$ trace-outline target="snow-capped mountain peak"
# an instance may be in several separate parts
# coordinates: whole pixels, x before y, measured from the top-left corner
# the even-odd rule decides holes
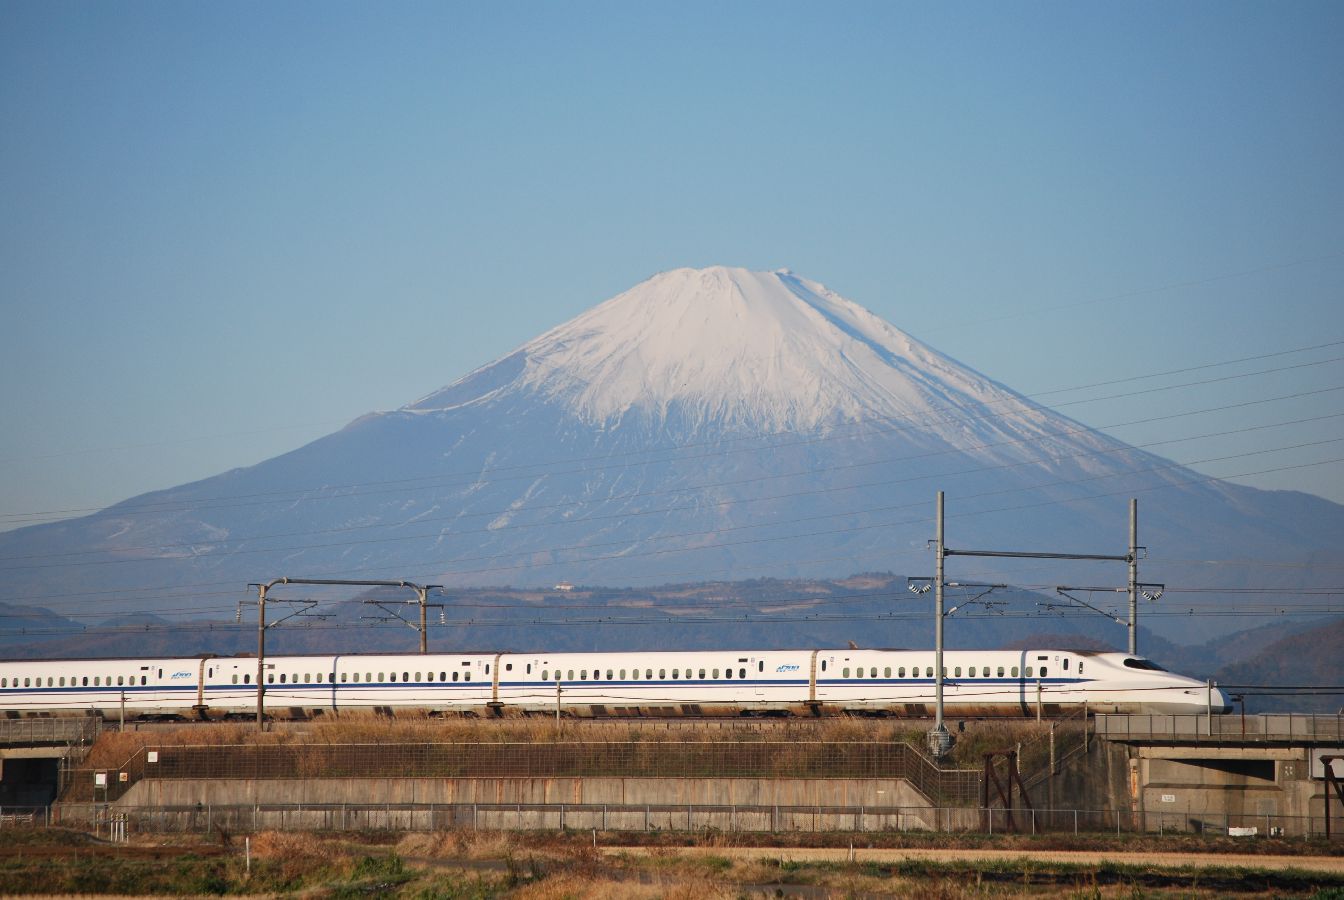
[[[563,405],[584,423],[610,427],[631,417],[659,423],[675,420],[689,427],[709,421],[734,429],[811,429],[831,424],[1020,399],[1010,391],[956,363],[818,283],[798,277],[786,269],[766,273],[719,266],[702,269],[683,268],[661,273],[532,340],[514,353],[407,407],[421,412],[450,408],[502,389],[519,390]]]

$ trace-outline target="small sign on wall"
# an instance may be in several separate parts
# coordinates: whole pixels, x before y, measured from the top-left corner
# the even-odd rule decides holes
[[[96,787],[107,788],[107,772],[96,772],[94,775],[94,783]]]
[[[1162,794],[1161,797],[1161,802],[1166,803],[1172,803],[1176,802],[1176,795],[1168,794]]]
[[[159,754],[157,750],[151,750],[147,752],[147,763],[157,763]]]

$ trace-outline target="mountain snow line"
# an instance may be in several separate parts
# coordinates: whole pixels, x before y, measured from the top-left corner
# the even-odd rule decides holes
[[[203,499],[187,505],[180,501],[142,504],[117,511],[122,514],[169,511],[177,509],[211,509],[319,499],[326,497],[304,497],[307,493],[352,490],[345,497],[384,493],[390,491],[353,491],[358,488],[403,485],[389,492],[414,489],[409,486],[418,482],[430,482],[430,486],[450,486],[453,479],[478,479],[480,472],[455,472],[381,481],[361,482]],[[796,431],[778,431],[756,435],[697,442],[590,457],[578,457],[528,464],[500,467],[491,483],[512,479],[536,478],[540,475],[555,475],[599,471],[609,467],[603,465],[558,472],[546,471],[547,467],[627,458],[647,455],[654,458],[639,459],[638,463],[666,462],[674,460],[653,457],[654,454],[670,454],[686,450],[801,435]],[[830,432],[796,441],[770,444],[770,449],[808,445],[852,438],[852,434],[833,433],[848,429],[866,428],[865,435],[905,430],[934,422],[952,424],[1019,417],[1037,412],[1037,408],[982,413],[968,416],[907,421],[892,428],[873,427],[940,413],[954,413],[964,408],[957,406],[944,406],[898,416],[881,417],[831,426]],[[1118,394],[1067,401],[1055,405],[1059,407],[1100,402],[1283,372],[1341,361],[1343,356],[1322,360]],[[1155,373],[1076,387],[1054,389],[1031,395],[1011,396],[985,402],[987,406],[1041,396],[1162,376],[1168,373]],[[35,518],[66,518],[73,513],[102,511],[103,507],[0,514],[0,520],[10,521]],[[1340,341],[1305,348],[1236,359],[1173,371],[1182,373],[1344,344]],[[681,461],[725,456],[733,453],[759,452],[760,447],[752,446],[733,449],[717,450],[713,453],[676,458]],[[1060,434],[1071,434],[1160,420],[1156,419],[1079,429]],[[1255,402],[1273,402],[1279,399],[1290,399],[1341,389],[1329,388]],[[1168,418],[1233,408],[1247,404],[1235,404],[1180,414]],[[232,503],[254,498],[268,498],[255,503]],[[217,499],[231,502],[211,506]],[[518,473],[501,477],[498,473]]]
[[[702,545],[698,547],[663,549],[598,556],[582,556],[577,560],[572,559],[559,563],[533,563],[526,566],[513,566],[482,568],[470,570],[454,567],[454,573],[462,575],[477,575],[489,572],[518,570],[516,568],[571,566],[577,561],[598,561],[662,555],[666,553],[689,553],[751,544],[774,543],[786,540],[797,540],[803,537],[818,537],[828,535],[842,535],[874,529],[921,523],[922,519],[906,520],[844,528],[827,529],[827,531],[806,532],[801,535],[788,535]],[[1195,478],[1196,480],[1178,481],[1163,485],[1155,485],[1148,488],[1134,488],[1110,493],[1094,494],[1069,500],[1054,500],[1002,508],[975,510],[969,513],[957,513],[950,517],[957,519],[984,514],[1025,509],[1038,509],[1044,506],[1067,504],[1122,494],[1147,493],[1158,490],[1211,481],[1221,481],[1225,478],[1238,478],[1275,471],[1286,471],[1344,461],[1342,457],[1290,466],[1283,466],[1220,477]],[[974,500],[978,498],[1025,492],[1065,485],[1083,484],[1108,478],[1129,477],[1174,469],[1184,469],[1184,463],[1171,462],[1167,465],[1151,466],[1146,469],[1136,469],[1066,480],[1042,482],[1038,484],[1021,486],[965,495],[957,500]],[[324,544],[309,544],[302,547],[290,547],[243,549],[222,553],[222,556],[239,556],[266,553],[301,551],[305,549],[322,549],[334,547],[355,547],[359,545],[397,543],[408,540],[421,540],[434,535],[413,535]],[[868,516],[875,513],[889,513],[901,510],[918,508],[923,505],[923,501],[915,502],[833,513],[827,513],[793,519],[791,523],[801,523],[853,516]],[[1344,441],[1344,438],[1333,438],[1326,441],[1314,441],[1286,447],[1277,447],[1197,460],[1190,465],[1202,465],[1209,462],[1225,462],[1229,459],[1237,459],[1313,446],[1318,446]],[[661,535],[647,538],[645,543],[693,537],[716,536],[726,533],[747,531],[751,529],[773,527],[777,522],[716,528],[711,531],[689,532],[678,532],[671,535]],[[96,560],[83,563],[54,563],[37,566],[15,566],[4,568],[0,571],[34,570],[38,568],[61,568],[103,566],[112,566],[139,561],[157,561],[137,559],[133,560]],[[588,551],[595,548],[612,547],[629,544],[628,539],[594,544],[581,544],[568,547],[532,548],[520,552],[527,556],[540,552],[557,553],[572,551]],[[469,563],[507,559],[520,554],[515,552],[484,556],[468,556],[457,559],[457,563]],[[159,561],[175,561],[177,557],[159,557]],[[925,480],[925,477],[918,477],[913,480]],[[207,552],[199,556],[208,556]],[[928,476],[936,478],[944,476]]]
[[[624,501],[644,497],[653,497],[669,493],[684,493],[688,490],[705,490],[762,481],[808,476],[819,471],[838,471],[907,461],[937,457],[941,455],[1016,446],[1039,441],[1039,435],[1032,437],[980,443],[968,447],[950,446],[944,450],[930,450],[925,453],[880,459],[870,462],[851,463],[843,466],[828,466],[821,469],[807,469],[746,480],[715,482],[684,489],[650,490],[603,498],[602,502]],[[423,490],[445,485],[430,484],[341,494],[330,493],[304,498],[304,492],[269,492],[258,494],[244,494],[237,499],[249,497],[271,497],[270,500],[260,500],[247,502],[226,502],[217,505],[211,500],[225,500],[221,497],[197,502],[165,502],[161,504],[146,504],[117,512],[126,515],[192,510],[225,509],[237,509],[246,506],[264,506],[281,502],[345,500],[350,497],[367,497],[373,494],[404,493],[408,490]],[[1107,430],[1178,419],[1187,419],[1197,415],[1204,415],[1271,403],[1275,403],[1344,390],[1344,385],[1276,396],[1213,407],[1207,407],[1165,415],[1149,416],[1143,419],[1134,419],[1093,427],[1080,424],[1078,428],[1053,432],[1043,436],[1049,438],[1066,438],[1084,434],[1097,434]],[[1329,414],[1254,426],[1185,438],[1172,438],[1167,441],[1159,441],[1116,447],[1115,451],[1189,441],[1196,441],[1203,437],[1225,437],[1229,435],[1305,423],[1334,418],[1343,414]],[[173,547],[195,547],[199,541],[182,544],[160,544],[155,547],[117,548],[110,551],[74,551],[59,553],[33,553],[29,555],[0,557],[0,561],[27,559],[52,559],[64,556],[81,556],[88,552],[111,552],[148,551]],[[306,532],[281,532],[274,535],[262,535],[250,537],[246,540],[264,540],[273,537],[286,537],[362,531],[372,528],[402,528],[408,523],[378,523],[370,525],[353,525],[347,528],[332,528]],[[480,517],[496,517],[512,510],[489,510],[481,513],[465,513],[460,516],[433,517],[417,521],[455,521]],[[840,437],[820,437],[812,439],[772,446],[770,448],[808,445],[841,439]],[[555,477],[601,471],[602,467],[595,469],[573,469],[544,473],[542,477]],[[367,485],[405,485],[409,482],[422,481],[434,481],[432,476],[392,481],[362,482]],[[557,504],[532,505],[532,510],[561,509],[576,505],[582,505],[582,501],[564,501]],[[539,477],[536,473],[493,478],[488,484]],[[727,450],[713,454],[704,454],[678,460],[712,458],[733,453],[742,453],[746,450]],[[987,416],[966,416],[961,419],[948,419],[948,422],[967,422]],[[340,490],[346,488],[358,488],[359,484],[335,486],[324,490]],[[498,471],[508,471],[520,466],[503,466]],[[891,431],[875,430],[869,434],[885,434]],[[1018,414],[995,414],[1001,418]],[[915,426],[900,426],[901,431]],[[444,478],[456,478],[461,476],[444,476]],[[1111,450],[1097,452],[1108,454]],[[853,435],[844,435],[845,440]]]
[[[869,467],[929,458],[951,453],[1020,444],[1034,438],[1027,438],[857,463],[680,488],[640,492],[603,498],[603,503],[670,494],[682,495],[700,491]],[[34,554],[0,558],[0,562],[85,556],[91,554],[141,553],[189,547],[199,551],[245,541],[366,531],[372,528],[405,527],[408,523],[401,522],[263,535],[250,535],[232,540],[186,542],[48,554]],[[715,502],[716,507],[733,506],[911,483],[941,478],[949,478],[1039,465],[1040,459],[1015,462],[834,487],[795,491],[761,497]],[[1054,462],[1093,458],[1157,446],[1232,435],[1342,417],[1344,412],[1243,428],[1045,457]],[[573,518],[560,522],[537,522],[509,525],[509,530],[583,524],[612,519],[621,520],[695,509],[701,504],[687,504],[640,511]],[[279,552],[407,541],[434,538],[442,535],[440,531],[322,544],[229,551],[233,554]],[[1173,461],[1174,466],[1185,467],[1253,455],[1291,450],[1337,442],[1341,438],[1272,447],[1233,456],[1216,457],[1182,463]],[[138,558],[131,560],[99,560],[0,567],[0,572],[64,567],[105,565],[146,561]],[[415,524],[500,516],[510,509],[450,516],[418,518]],[[582,507],[583,501],[533,506],[529,511]],[[492,528],[453,531],[455,536],[492,533]],[[1138,469],[1099,477],[1117,477],[1127,474],[1142,474],[1164,468]],[[884,510],[844,511],[811,518],[826,518]],[[720,531],[764,526],[748,525]]]

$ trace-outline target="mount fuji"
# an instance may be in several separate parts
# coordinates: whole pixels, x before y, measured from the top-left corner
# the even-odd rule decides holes
[[[1313,585],[1312,562],[1334,557],[1344,540],[1344,507],[1307,494],[1254,489],[1212,479],[1079,424],[941,354],[823,286],[793,274],[717,267],[661,273],[442,388],[396,410],[365,415],[336,433],[254,466],[124,501],[92,516],[0,534],[0,602],[55,606],[70,598],[146,611],[205,610],[252,582],[289,577],[411,580],[452,585],[584,583],[610,586],[773,577],[822,577],[877,570],[930,575],[933,499],[937,489],[948,495],[948,546],[1116,554],[1127,552],[1127,498],[1141,497],[1142,579],[1178,588],[1245,587],[1256,575],[1197,562],[1251,558],[1292,564],[1276,571],[1273,583],[1286,589]],[[1125,571],[958,563],[958,578],[1048,583],[1124,583]],[[1207,637],[1253,624],[1243,618],[1148,621],[1170,638]]]

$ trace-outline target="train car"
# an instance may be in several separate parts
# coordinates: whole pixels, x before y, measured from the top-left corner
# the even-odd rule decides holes
[[[265,712],[270,716],[307,717],[362,710],[476,714],[547,713],[587,716],[817,715],[838,714],[928,716],[936,704],[933,651],[816,649],[567,653],[372,654],[268,656],[261,663],[249,656],[147,659],[0,661],[0,708],[7,717],[73,714],[118,718],[255,716],[260,674]],[[1098,712],[1198,713],[1231,711],[1224,692],[1131,654],[1046,650],[947,651],[944,655],[944,707],[949,716],[1018,716],[1082,706]]]

